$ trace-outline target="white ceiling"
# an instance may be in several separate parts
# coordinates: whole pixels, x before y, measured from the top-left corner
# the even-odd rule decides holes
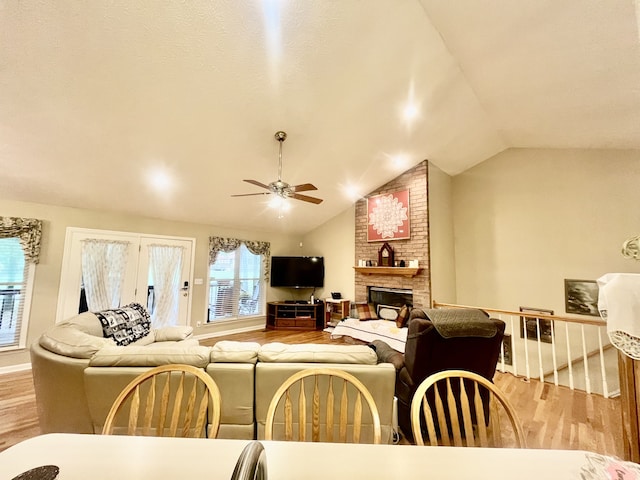
[[[256,0],[162,1],[99,0],[88,2],[10,0],[0,2],[0,198],[87,208],[254,230],[301,233],[315,228],[354,203],[343,191],[351,185],[363,196],[426,158],[451,175],[457,174],[508,148],[527,147],[640,149],[640,49],[637,0],[336,0],[260,1]],[[241,181],[252,178],[266,184],[277,178],[278,144],[272,135],[282,129],[290,135],[283,146],[283,180],[293,184],[312,182],[319,190],[305,193],[325,199],[319,206],[295,200],[283,219],[265,205],[266,196],[231,198],[232,194],[260,192],[260,188]],[[157,192],[147,184],[146,176],[159,169],[171,176],[172,184]],[[410,100],[418,107],[419,116],[409,123],[401,113]],[[406,162],[398,167],[392,160],[401,153]]]

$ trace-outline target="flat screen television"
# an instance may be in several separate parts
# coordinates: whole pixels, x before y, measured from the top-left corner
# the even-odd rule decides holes
[[[324,279],[324,261],[323,257],[292,256],[271,256],[271,262],[270,283],[271,287],[306,288],[310,288],[323,287]]]

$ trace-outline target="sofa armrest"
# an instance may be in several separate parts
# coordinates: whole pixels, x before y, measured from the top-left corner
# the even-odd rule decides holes
[[[67,357],[83,359],[89,359],[98,351],[102,348],[116,345],[113,340],[85,333],[74,326],[69,324],[54,326],[40,336],[39,341],[39,345],[49,351]]]
[[[370,345],[376,353],[378,359],[378,363],[392,363],[397,372],[401,370],[404,366],[404,355],[390,347],[388,344],[380,340],[374,340]]]

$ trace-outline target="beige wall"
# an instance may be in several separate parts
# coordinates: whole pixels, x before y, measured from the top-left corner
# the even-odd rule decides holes
[[[343,298],[352,300],[354,296],[354,275],[355,241],[355,205],[351,207],[303,237],[303,255],[314,255],[323,256],[325,261],[325,274],[324,289],[316,289],[316,297],[321,298],[330,297],[331,292],[340,292]]]
[[[195,329],[197,321],[205,323],[207,310],[208,246],[208,237],[212,235],[233,237],[271,242],[271,254],[282,255],[296,254],[300,239],[281,235],[267,234],[242,230],[225,229],[207,225],[165,221],[156,219],[79,209],[3,200],[0,199],[0,215],[38,218],[43,220],[43,233],[40,263],[36,267],[35,279],[27,345],[36,340],[43,332],[54,324],[56,311],[66,227],[76,227],[196,238],[196,243],[194,277],[204,279],[204,285],[193,285],[191,322]],[[0,369],[30,362],[27,350],[0,353]],[[194,334],[208,336],[221,330],[220,326],[205,326],[197,329]],[[225,329],[240,329],[254,326],[256,322],[238,321],[224,325]],[[277,293],[268,288],[267,299],[277,298]],[[264,318],[257,323],[264,324]]]
[[[623,240],[640,233],[640,151],[513,149],[504,152],[453,178],[454,220],[457,297],[459,303],[515,310],[520,306],[548,308],[560,315],[564,314],[564,279],[595,279],[608,272],[640,272],[640,263],[623,258],[620,252]]]
[[[444,303],[454,303],[456,299],[456,283],[453,222],[452,199],[452,178],[437,167],[429,163],[428,177],[429,185],[429,226],[431,289],[432,300]]]

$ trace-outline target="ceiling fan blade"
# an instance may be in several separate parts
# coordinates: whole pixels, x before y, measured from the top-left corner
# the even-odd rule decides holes
[[[267,189],[269,189],[269,186],[260,182],[256,181],[258,180],[245,179],[242,181]]]
[[[313,185],[309,183],[305,183],[307,184],[302,184],[290,187],[293,192],[300,192],[304,191],[317,190],[317,188]]]
[[[292,198],[303,201],[316,204],[320,204],[323,200],[318,198],[305,195],[302,195],[294,193],[289,196],[289,198]]]
[[[261,192],[259,193],[240,194],[230,195],[233,197],[251,196],[262,195],[269,195],[272,193],[270,192]]]

